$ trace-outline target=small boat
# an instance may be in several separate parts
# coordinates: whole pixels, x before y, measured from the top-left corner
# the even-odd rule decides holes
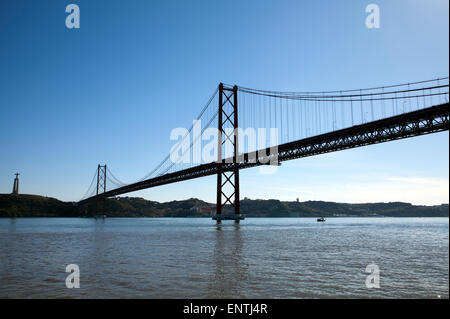
[[[106,215],[96,215],[95,214],[94,219],[105,219],[106,217]]]
[[[317,222],[324,222],[327,220],[323,217],[319,218],[318,217]]]

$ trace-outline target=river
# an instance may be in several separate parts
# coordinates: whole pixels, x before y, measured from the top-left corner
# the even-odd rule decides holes
[[[103,220],[80,218],[2,218],[0,222],[0,298],[400,298],[449,298],[449,218],[330,218],[323,224],[311,218],[248,218],[239,225],[227,221],[219,227],[209,218],[107,218]],[[80,288],[66,288],[66,267],[70,264],[78,265]],[[376,265],[379,270],[379,288],[367,288],[367,265]]]

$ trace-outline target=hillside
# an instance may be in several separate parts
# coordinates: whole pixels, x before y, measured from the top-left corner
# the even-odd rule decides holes
[[[407,203],[396,202],[388,203],[351,204],[319,201],[295,202],[285,202],[277,200],[257,200],[243,199],[241,203],[241,212],[248,217],[316,217],[323,216],[327,217],[350,216],[354,217],[375,216],[398,217],[449,217],[449,204],[435,206],[417,206]],[[122,197],[106,200],[106,215],[112,217],[207,217],[214,213],[215,205],[196,199],[192,199],[162,203],[131,197]],[[0,194],[0,217],[87,217],[97,215],[95,203],[79,206],[74,203],[60,201],[56,199],[34,195],[22,195]],[[226,211],[231,211],[231,207],[227,207]]]

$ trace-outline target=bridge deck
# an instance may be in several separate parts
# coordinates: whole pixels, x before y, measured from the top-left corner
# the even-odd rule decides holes
[[[276,160],[280,162],[310,156],[353,148],[437,132],[449,130],[449,104],[445,103],[424,109],[376,121],[371,122],[324,134],[284,144],[279,145],[277,153],[270,155],[270,149],[241,155],[233,164],[234,158],[223,159],[222,163],[210,163],[153,178],[125,186],[83,200],[78,203],[83,204],[90,201],[154,187],[211,175],[218,174],[220,164],[223,171],[232,171],[236,165],[241,169],[267,164],[269,160]]]

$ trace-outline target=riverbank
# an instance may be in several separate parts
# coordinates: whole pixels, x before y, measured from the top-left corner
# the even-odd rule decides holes
[[[449,217],[449,205],[445,204],[433,206],[420,206],[401,202],[352,204],[320,201],[290,202],[271,199],[267,200],[261,200],[243,199],[241,203],[241,213],[248,217],[318,217],[322,216],[329,217]],[[213,215],[215,211],[215,204],[210,203],[194,198],[178,201],[174,201],[162,203],[134,197],[119,197],[106,200],[106,215],[110,217],[207,217]],[[97,214],[96,203],[91,203],[80,206],[73,202],[65,202],[57,199],[35,195],[26,195],[0,194],[0,217],[89,217]],[[231,210],[230,206],[225,210]]]

